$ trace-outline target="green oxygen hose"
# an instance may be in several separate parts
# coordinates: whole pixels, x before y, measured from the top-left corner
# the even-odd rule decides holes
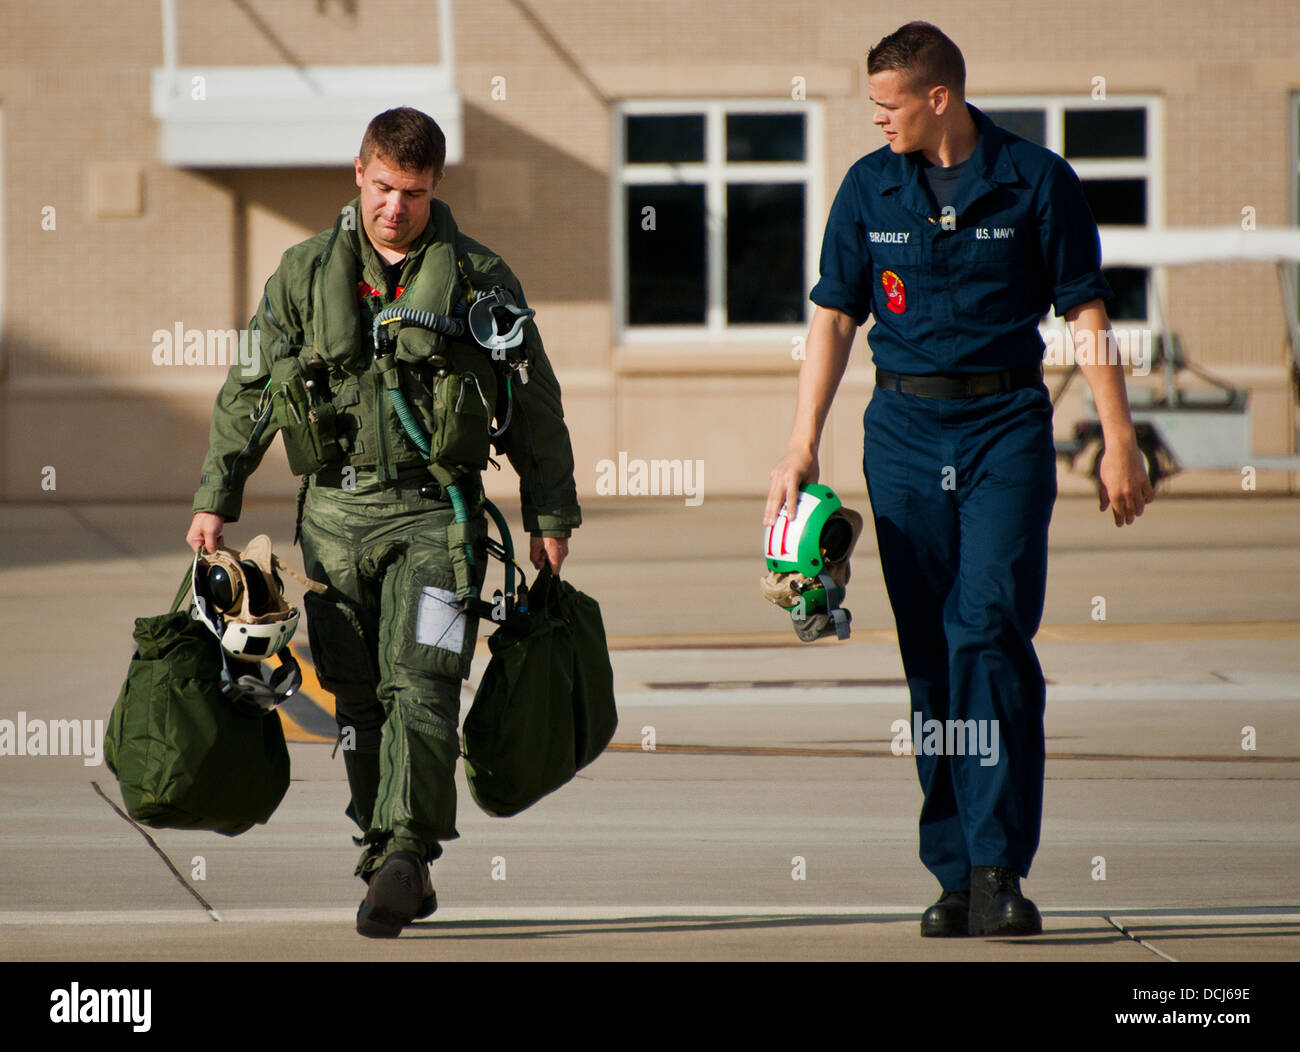
[[[377,352],[380,344],[379,334],[381,327],[395,320],[425,328],[449,337],[460,337],[466,333],[466,325],[462,318],[392,306],[380,311],[373,321],[372,332]],[[428,461],[431,456],[431,444],[411,409],[401,388],[395,381],[386,381],[391,404],[406,435]],[[507,553],[506,570],[506,593],[514,594],[514,550],[507,524],[496,506],[485,498],[483,503],[500,530],[504,549]],[[458,485],[452,481],[443,487],[453,507],[455,523],[468,522],[468,507]],[[513,401],[510,379],[506,376],[507,402],[506,418],[499,430],[491,433],[493,439],[504,433],[510,422]],[[472,545],[466,542],[464,549],[469,567],[476,566]]]
[[[412,412],[403,392],[399,387],[390,387],[388,391],[393,409],[409,439],[413,442],[427,460],[430,456],[430,443]],[[454,482],[446,485],[444,489],[453,507],[455,523],[464,523],[468,521],[468,509],[462,493]],[[476,563],[472,543],[467,543],[463,545],[469,567],[474,567]]]
[[[505,593],[512,596],[515,591],[515,552],[509,527],[503,515],[494,503],[484,498],[484,507],[497,526],[507,558],[504,562],[505,568]],[[392,388],[389,392],[395,413],[411,441],[419,448],[427,459],[431,447],[400,389]],[[468,510],[463,494],[454,482],[444,488],[453,506],[455,521],[461,523],[468,521]],[[464,548],[470,566],[476,565],[471,544],[466,544]]]
[[[515,564],[514,560],[515,556],[511,535],[503,515],[493,502],[485,498],[484,503],[485,508],[496,524],[502,539],[502,545],[506,553],[505,565],[505,593],[512,596],[515,591],[515,580],[514,576]]]
[[[430,457],[431,449],[428,437],[424,435],[423,431],[413,414],[402,390],[396,386],[388,391],[393,408],[408,437],[417,447],[426,459]]]

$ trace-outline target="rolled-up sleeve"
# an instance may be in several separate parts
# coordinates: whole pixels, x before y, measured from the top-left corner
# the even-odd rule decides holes
[[[1041,244],[1056,316],[1063,316],[1072,308],[1096,299],[1109,299],[1113,292],[1102,274],[1100,242],[1097,227],[1075,172],[1064,160],[1058,159],[1049,169],[1039,189],[1038,215]]]
[[[810,300],[819,306],[839,311],[854,318],[859,326],[865,323],[871,311],[871,259],[867,247],[861,215],[860,187],[852,168],[843,181],[831,207],[823,239],[819,263],[820,279],[810,293]]]

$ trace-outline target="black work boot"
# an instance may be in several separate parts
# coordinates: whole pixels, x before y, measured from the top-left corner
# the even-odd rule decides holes
[[[420,906],[414,915],[414,920],[422,920],[432,915],[437,909],[436,894],[432,886],[427,865],[425,865],[425,893]]]
[[[973,936],[1007,936],[1042,934],[1041,917],[1034,903],[1021,894],[1019,876],[1010,869],[998,867],[972,867],[968,933]]]
[[[370,874],[368,891],[358,910],[356,927],[359,934],[374,938],[394,938],[413,920],[429,916],[437,907],[427,864],[414,852],[396,851],[387,856],[380,867]]]
[[[945,891],[939,900],[926,910],[921,920],[921,937],[947,937],[966,936],[968,932],[970,897],[967,891]]]

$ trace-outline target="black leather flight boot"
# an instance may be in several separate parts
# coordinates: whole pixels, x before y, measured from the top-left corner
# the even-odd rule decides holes
[[[417,854],[407,851],[395,851],[385,857],[382,865],[369,876],[367,893],[358,910],[357,933],[374,938],[394,938],[400,935],[402,929],[413,921],[430,915],[436,908],[436,901],[427,864]]]
[[[1037,935],[1042,933],[1041,917],[1034,903],[1021,894],[1019,876],[1010,869],[998,867],[973,867],[971,873],[971,886],[968,929],[971,936]]]
[[[967,891],[945,891],[939,900],[926,910],[921,921],[921,937],[947,937],[966,936],[968,932],[970,897]]]

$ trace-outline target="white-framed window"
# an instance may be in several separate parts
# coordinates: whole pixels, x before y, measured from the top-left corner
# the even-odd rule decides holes
[[[1158,228],[1163,226],[1162,102],[1157,96],[1111,95],[1099,100],[1087,94],[1072,96],[988,96],[969,100],[995,123],[1064,157],[1078,175],[1092,214],[1102,230],[1109,226]],[[1146,321],[1151,314],[1152,276],[1148,268],[1102,267],[1115,295],[1106,302],[1107,314],[1115,321]]]
[[[821,197],[821,110],[817,101],[754,100],[624,101],[615,107],[613,117],[612,269],[616,339],[622,342],[705,339],[768,339],[807,328],[809,291],[815,281],[818,244],[823,216]]]

